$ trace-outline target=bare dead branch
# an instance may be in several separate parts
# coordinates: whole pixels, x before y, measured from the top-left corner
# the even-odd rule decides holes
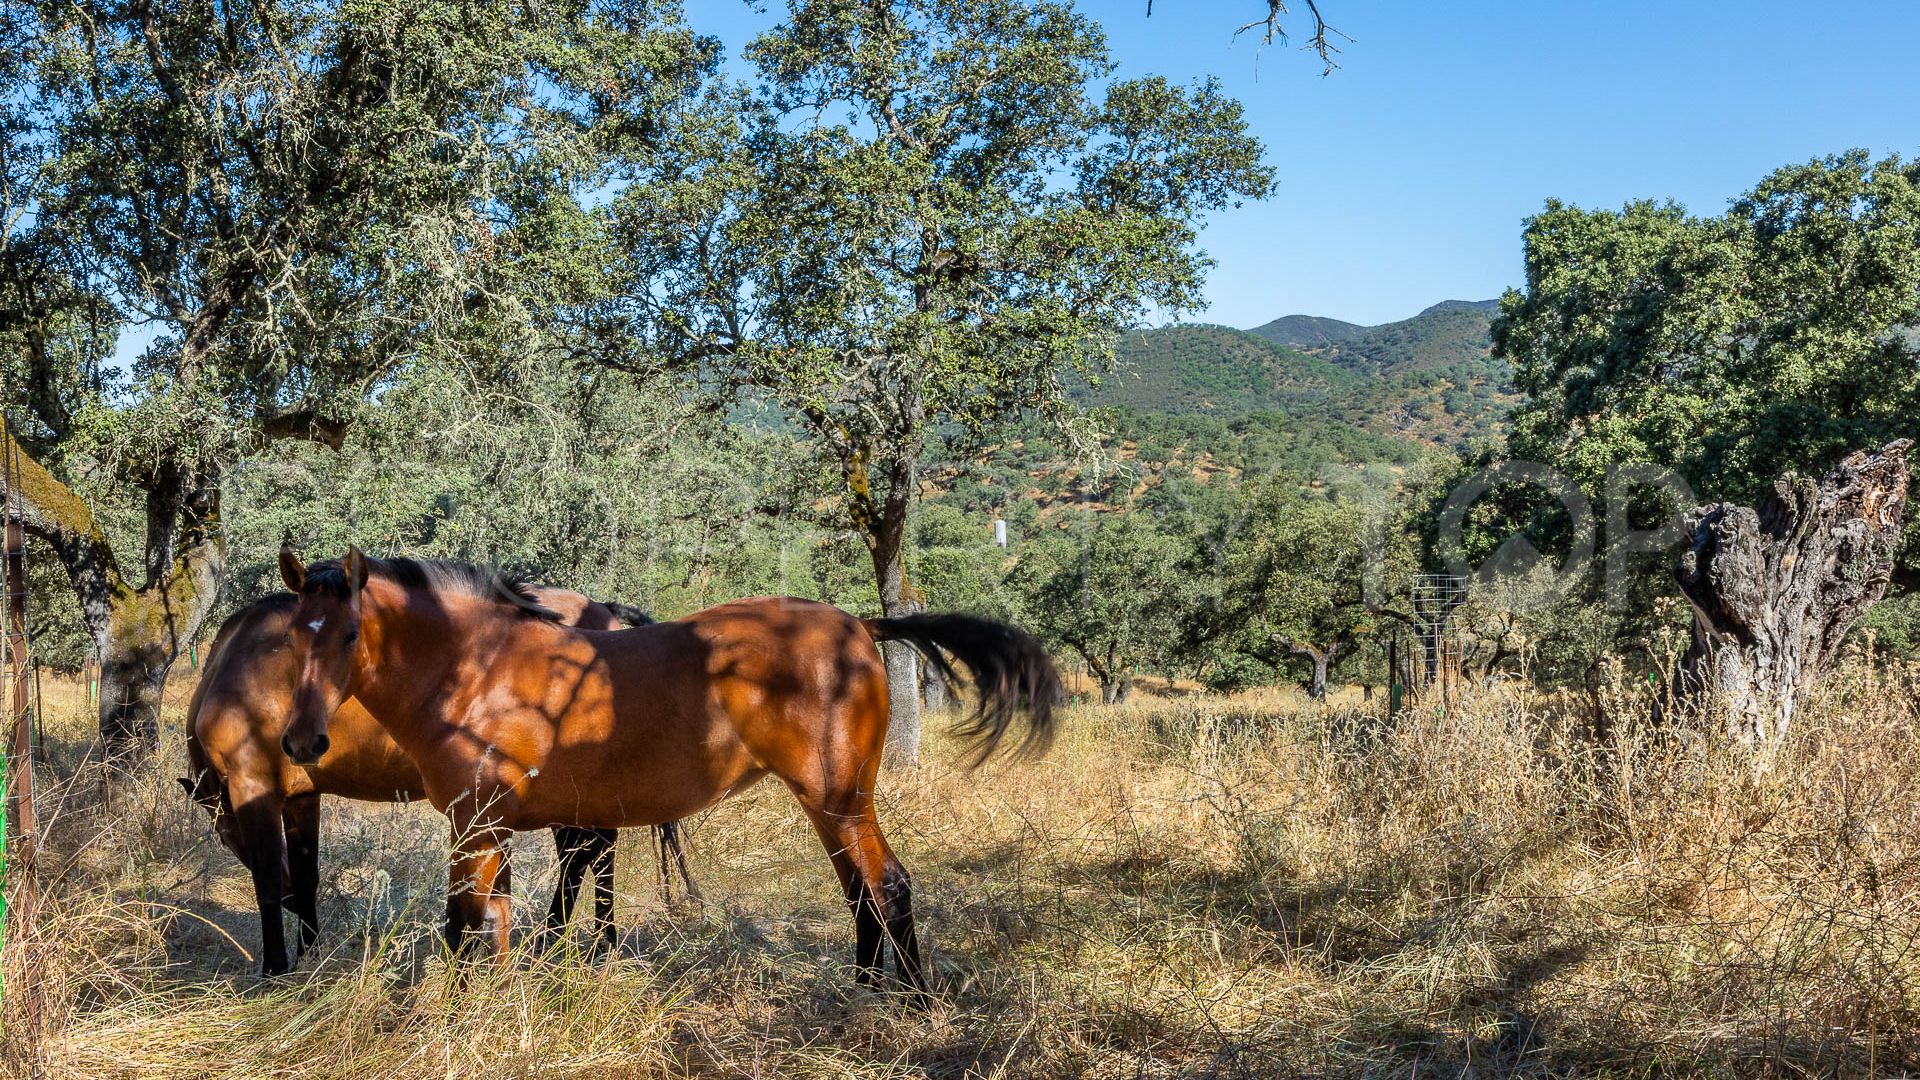
[[[1324,65],[1322,75],[1329,75],[1340,66],[1334,58],[1341,50],[1330,38],[1335,37],[1351,44],[1353,38],[1327,23],[1315,0],[1303,0],[1313,21],[1313,33],[1303,49],[1314,51]],[[1266,16],[1240,26],[1234,33],[1235,39],[1247,31],[1260,30],[1263,45],[1286,44],[1288,37],[1281,19],[1291,13],[1285,0],[1266,0],[1268,8]],[[1147,13],[1151,16],[1151,2]]]

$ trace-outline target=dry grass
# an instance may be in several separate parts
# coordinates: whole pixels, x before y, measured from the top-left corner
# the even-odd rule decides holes
[[[853,984],[850,925],[813,836],[780,787],[765,784],[689,825],[705,908],[666,910],[652,894],[652,861],[637,831],[621,847],[623,954],[611,963],[525,957],[456,988],[436,951],[444,835],[430,809],[328,805],[323,860],[323,957],[270,984],[249,974],[257,934],[247,881],[176,787],[179,742],[104,805],[82,784],[55,796],[49,899],[37,942],[47,948],[45,1068],[53,1076],[652,1076],[843,1076],[1734,1075],[1887,1074],[1920,1066],[1920,741],[1911,676],[1850,670],[1786,746],[1764,764],[1706,738],[1626,736],[1595,746],[1580,710],[1524,695],[1488,696],[1448,715],[1414,711],[1391,723],[1353,708],[1301,709],[1293,698],[1143,700],[1119,710],[1076,709],[1049,759],[958,773],[937,746],[927,768],[884,778],[882,820],[916,877],[916,901],[941,988],[939,1007],[922,1017]],[[71,688],[49,687],[52,772],[74,774],[86,725]],[[553,876],[545,838],[527,836],[515,852],[519,918],[537,918]],[[1617,700],[1616,731],[1645,732],[1636,702]],[[20,986],[18,942],[7,947],[8,987]]]

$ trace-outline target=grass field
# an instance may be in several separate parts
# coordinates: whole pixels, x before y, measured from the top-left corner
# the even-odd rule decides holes
[[[1912,673],[1851,668],[1811,709],[1788,745],[1762,761],[1698,735],[1653,734],[1642,701],[1606,697],[1614,736],[1595,741],[1591,704],[1507,692],[1387,721],[1352,704],[1314,709],[1291,697],[1145,699],[1117,709],[1075,707],[1048,758],[960,772],[936,738],[925,767],[882,775],[882,821],[910,870],[941,999],[928,1016],[855,985],[850,968],[852,928],[817,842],[782,788],[766,783],[689,822],[687,838],[706,904],[663,906],[644,833],[622,838],[618,958],[519,956],[456,987],[437,951],[446,839],[429,807],[326,806],[320,948],[293,976],[265,984],[250,974],[258,934],[247,879],[176,785],[183,750],[173,730],[154,765],[103,799],[81,762],[90,722],[76,686],[47,683],[47,773],[79,779],[46,795],[48,897],[39,927],[48,1030],[37,1051],[49,1076],[158,1077],[699,1076],[1264,1077],[1307,1075],[1871,1075],[1920,1067],[1920,748]],[[553,859],[545,836],[522,836],[514,855],[518,920],[530,926],[551,890]],[[13,940],[5,955],[10,998],[27,950]]]

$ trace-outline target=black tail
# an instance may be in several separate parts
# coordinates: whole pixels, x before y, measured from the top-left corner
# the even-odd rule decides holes
[[[922,614],[896,618],[862,620],[875,639],[907,642],[924,655],[937,674],[952,684],[959,680],[947,654],[960,661],[970,672],[980,700],[972,714],[956,729],[956,734],[974,745],[973,764],[978,765],[995,751],[1017,713],[1025,712],[1029,729],[1019,749],[1022,754],[1042,751],[1055,736],[1055,705],[1065,698],[1059,676],[1044,648],[1034,638],[1011,626],[983,618],[957,614]]]
[[[602,602],[604,606],[617,618],[630,627],[637,627],[651,625],[657,622],[648,613],[636,607],[614,602]]]

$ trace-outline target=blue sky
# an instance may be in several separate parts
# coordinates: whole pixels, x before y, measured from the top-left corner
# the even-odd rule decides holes
[[[1098,0],[1081,6],[1105,25],[1123,76],[1156,72],[1182,81],[1214,74],[1245,104],[1281,180],[1273,199],[1216,217],[1202,242],[1217,261],[1202,319],[1245,328],[1293,312],[1371,323],[1405,317],[1440,299],[1489,299],[1520,280],[1520,225],[1548,197],[1608,208],[1638,197],[1674,198],[1695,212],[1715,213],[1773,168],[1860,145],[1876,153],[1920,154],[1920,1],[1815,4],[1719,0],[1484,0],[1474,3],[1401,0],[1320,0],[1330,23],[1352,35],[1332,76],[1294,46],[1259,48],[1251,33],[1231,41],[1232,28],[1265,10],[1262,0],[1155,0],[1148,19],[1145,0]],[[739,0],[688,0],[690,21],[725,41],[731,54],[785,5],[757,17]]]

